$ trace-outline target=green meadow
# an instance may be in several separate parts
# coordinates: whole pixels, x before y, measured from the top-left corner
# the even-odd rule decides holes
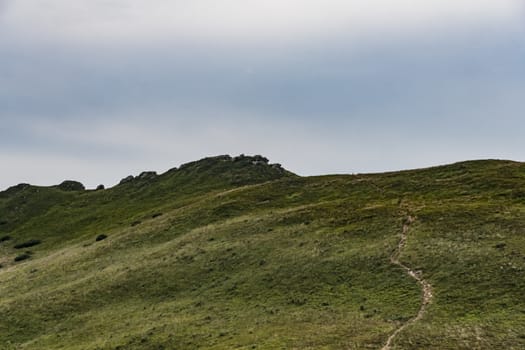
[[[425,169],[377,174],[337,175],[300,177],[258,156],[220,156],[189,163],[157,176],[138,176],[109,189],[85,190],[73,184],[49,187],[18,185],[0,193],[0,349],[46,350],[173,349],[382,349],[389,335],[416,316],[423,300],[421,286],[389,258],[396,253],[406,217],[415,217],[398,258],[432,285],[433,298],[421,320],[408,325],[392,342],[392,349],[525,349],[525,164],[508,161],[473,161]]]

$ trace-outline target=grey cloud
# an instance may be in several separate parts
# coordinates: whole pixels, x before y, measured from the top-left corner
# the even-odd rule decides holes
[[[362,114],[389,115],[383,111],[406,108],[406,112],[425,113],[442,110],[445,105],[455,108],[461,105],[461,101],[475,100],[522,87],[525,69],[521,63],[525,57],[522,47],[514,45],[519,39],[506,33],[487,39],[484,32],[474,39],[482,42],[471,48],[471,38],[456,39],[449,35],[446,40],[429,45],[424,37],[395,45],[344,49],[344,42],[338,42],[328,47],[320,45],[291,50],[282,55],[260,59],[264,52],[232,52],[206,51],[183,47],[167,49],[162,47],[152,48],[146,52],[131,49],[112,52],[52,50],[19,51],[0,48],[3,72],[0,76],[4,90],[0,90],[0,100],[5,115],[73,118],[88,115],[92,118],[128,110],[170,110],[195,113],[204,105],[209,109],[246,111],[252,114],[285,115],[309,118],[320,116],[336,118]]]
[[[263,2],[239,0],[206,0],[194,1],[136,0],[86,1],[74,2],[66,0],[11,0],[10,23],[15,30],[22,31],[30,37],[49,38],[66,41],[70,43],[100,41],[113,42],[118,41],[135,42],[139,40],[143,42],[173,37],[192,40],[216,40],[230,42],[275,41],[282,40],[286,41],[307,40],[312,37],[328,38],[340,31],[355,32],[415,30],[437,23],[491,22],[515,20],[521,0],[478,1],[474,0],[427,0],[423,3],[417,0],[378,0],[371,2],[356,0],[314,0],[310,1],[290,0],[267,0]]]
[[[11,164],[0,185],[7,186],[31,169],[31,182],[57,183],[65,174],[83,181],[113,183],[130,172],[149,169],[160,170],[207,155],[222,153],[261,153],[301,174],[376,171],[428,165],[470,158],[496,157],[525,158],[525,144],[520,134],[525,127],[521,113],[525,91],[525,32],[505,27],[498,29],[481,27],[410,35],[392,36],[347,45],[344,33],[325,42],[314,40],[290,46],[282,45],[224,46],[213,41],[204,43],[156,42],[80,44],[72,47],[63,43],[21,40],[16,35],[4,32],[0,53],[0,158]],[[47,158],[53,167],[46,166]]]

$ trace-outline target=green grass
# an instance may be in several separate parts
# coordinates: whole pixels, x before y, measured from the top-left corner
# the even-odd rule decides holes
[[[416,217],[400,260],[421,272],[433,286],[435,297],[423,319],[407,328],[394,342],[394,349],[525,349],[525,229],[525,164],[503,161],[473,161],[426,169],[372,175],[301,177],[249,157],[234,159],[222,156],[194,162],[148,180],[137,179],[104,191],[66,191],[56,187],[19,186],[0,193],[0,235],[13,237],[0,244],[0,349],[380,349],[390,334],[418,312],[422,293],[418,285],[389,259],[399,240],[403,221],[408,212]],[[39,239],[43,243],[26,249],[32,252],[27,260],[15,262],[14,257],[25,252],[13,248],[16,244]],[[95,241],[101,233],[108,236],[104,241]]]

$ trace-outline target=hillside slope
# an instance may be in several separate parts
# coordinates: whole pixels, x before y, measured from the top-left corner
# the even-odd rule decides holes
[[[525,349],[525,190],[525,164],[506,161],[474,161],[433,168],[381,174],[299,177],[260,157],[237,157],[221,156],[190,163],[161,175],[145,173],[108,190],[86,191],[74,186],[42,187],[19,185],[0,194],[0,349],[242,349],[382,349],[390,335],[416,316],[421,308],[422,294],[420,285],[392,260],[393,255],[431,283],[434,295],[422,318],[408,325],[393,339],[391,349]],[[403,249],[397,252],[407,218],[413,218]],[[17,245],[34,242],[32,246],[15,249]],[[15,262],[15,258],[25,255],[26,259]],[[95,241],[103,233],[107,238]]]

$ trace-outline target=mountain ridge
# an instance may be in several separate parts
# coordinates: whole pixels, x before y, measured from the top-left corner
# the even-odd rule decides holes
[[[521,297],[525,284],[525,163],[493,160],[462,162],[444,166],[390,173],[303,177],[272,167],[263,159],[218,156],[197,161],[159,175],[149,173],[106,190],[69,190],[79,185],[42,187],[20,185],[0,194],[0,340],[6,349],[230,349],[320,348],[381,349],[396,330],[402,329],[388,346],[392,349],[517,349],[525,347],[525,304]],[[422,299],[420,286],[401,267],[391,263],[392,257],[432,285],[433,301],[418,318]],[[412,217],[409,236],[400,236],[406,229],[407,212]],[[400,238],[404,238],[403,249],[398,251]]]
[[[211,160],[228,160],[233,161],[237,158],[256,159],[262,159],[266,160],[267,165],[272,166],[290,175],[302,176],[294,173],[284,168],[278,163],[269,163],[268,158],[260,155],[251,156],[242,154],[238,156],[221,155],[205,157],[195,161],[191,161],[169,169],[162,173],[158,174],[157,171],[149,170],[145,170],[137,175],[129,175],[120,179],[114,186],[102,189],[110,189],[131,181],[132,180],[139,180],[145,176],[152,175],[149,179],[161,176],[165,176],[173,173],[182,168],[183,169]],[[394,174],[402,172],[420,171],[451,167],[465,166],[479,164],[484,164],[493,163],[502,165],[507,164],[523,164],[523,162],[509,159],[485,158],[480,159],[466,160],[443,164],[397,170],[389,170],[377,172],[349,173],[331,173],[316,175],[309,175],[305,177],[310,177],[340,175],[365,175]],[[54,185],[35,185],[28,183],[21,183],[7,187],[0,192],[0,197],[7,192],[11,192],[22,189],[29,186],[41,188],[45,188],[52,187],[59,188],[70,183],[75,183],[79,187],[84,185],[79,181],[72,179],[65,179],[62,183]],[[83,188],[88,191],[98,190],[94,187],[92,188]]]

